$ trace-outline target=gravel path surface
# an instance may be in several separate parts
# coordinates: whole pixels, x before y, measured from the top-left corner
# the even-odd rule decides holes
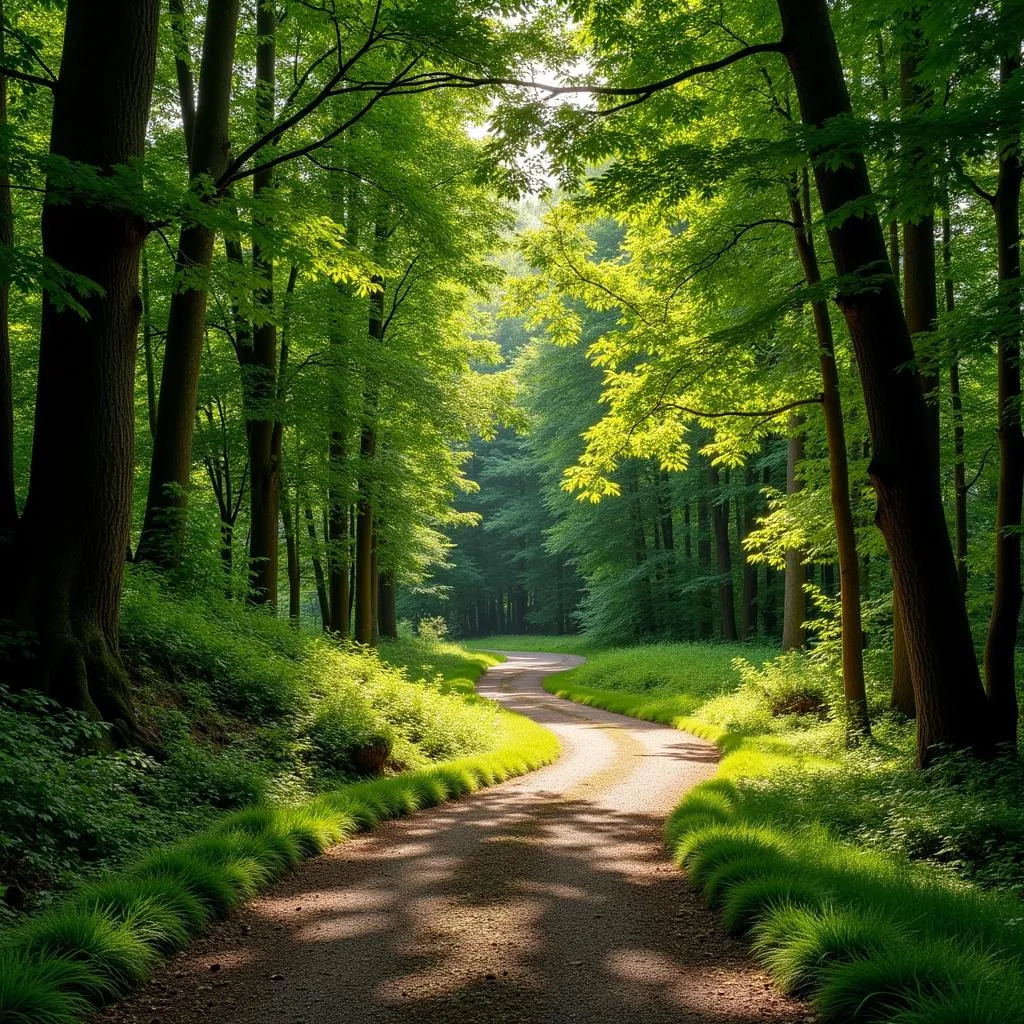
[[[454,803],[386,824],[309,862],[168,962],[136,996],[97,1017],[108,1024],[177,1024],[187,1022],[284,1022],[288,1024],[492,1024],[740,1024],[812,1021],[808,1008],[778,995],[738,944],[724,935],[713,916],[666,857],[660,835],[665,818],[685,790],[715,773],[716,748],[685,733],[557,699],[542,691],[542,677],[581,662],[569,655],[513,654],[481,680],[479,691],[555,730],[565,750],[557,764]]]

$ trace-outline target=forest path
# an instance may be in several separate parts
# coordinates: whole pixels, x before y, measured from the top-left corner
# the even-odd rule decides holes
[[[194,1022],[283,1022],[287,1024],[421,1024],[515,1022],[519,1024],[741,1024],[807,1021],[808,1009],[777,994],[738,943],[729,938],[664,853],[663,822],[684,790],[713,775],[718,754],[713,746],[683,732],[560,700],[542,690],[542,678],[583,661],[571,655],[513,654],[483,677],[478,691],[557,732],[565,753],[554,765],[462,800],[392,822],[312,859],[173,959],[135,997],[101,1014],[102,1021],[139,1024]]]

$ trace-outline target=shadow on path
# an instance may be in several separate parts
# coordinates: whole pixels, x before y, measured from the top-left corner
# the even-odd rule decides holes
[[[416,1024],[430,1022],[621,1022],[625,1024],[741,1024],[808,1020],[807,1009],[776,994],[739,945],[728,938],[665,856],[660,836],[665,817],[684,789],[714,773],[715,749],[688,734],[557,700],[540,689],[542,676],[579,662],[566,656],[516,656],[486,676],[480,691],[556,730],[566,751],[557,765],[469,798],[383,826],[308,863],[169,963],[137,997],[100,1015],[109,1021],[182,1022],[204,1021]]]

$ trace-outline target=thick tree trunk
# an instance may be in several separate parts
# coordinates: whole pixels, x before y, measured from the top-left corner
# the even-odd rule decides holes
[[[708,481],[712,491],[712,520],[717,568],[719,578],[718,587],[719,611],[722,624],[722,636],[725,641],[736,642],[738,638],[735,614],[735,602],[729,527],[729,498],[721,493],[721,478],[718,469],[709,462],[708,471]]]
[[[807,571],[804,553],[801,549],[788,549],[785,554],[782,650],[786,651],[802,649],[806,641],[805,621],[807,616],[805,585],[807,581]],[[803,418],[795,414],[790,416],[787,455],[786,494],[791,495],[803,489],[803,482],[797,473],[797,467],[804,457]]]
[[[1024,171],[1020,151],[1019,110],[1016,130],[1001,142],[997,188],[992,203],[996,226],[999,291],[1007,326],[1000,330],[997,341],[998,385],[998,438],[1000,459],[995,538],[995,576],[993,602],[984,655],[985,674],[996,742],[1017,746],[1018,709],[1015,680],[1015,652],[1022,598],[1020,526],[1024,496],[1024,439],[1021,410],[1020,327],[1021,297],[1020,218],[1021,190]],[[1004,91],[1021,71],[1019,42],[1015,53],[1000,61],[1000,83]]]
[[[38,384],[29,492],[17,536],[17,568],[1,600],[11,603],[13,628],[36,638],[32,655],[12,673],[16,681],[39,688],[61,703],[114,723],[118,740],[131,743],[142,739],[118,647],[121,585],[132,515],[135,355],[140,312],[139,259],[147,228],[138,212],[64,192],[56,203],[51,190],[42,215],[43,255],[60,267],[100,285],[103,294],[82,299],[87,316],[59,307],[43,296]],[[103,173],[142,159],[155,69],[159,0],[110,0],[101,19],[87,0],[68,0],[60,77],[54,95],[50,150],[53,157]]]
[[[741,629],[743,639],[747,640],[756,637],[758,626],[758,572],[757,565],[749,560],[743,543],[755,527],[755,503],[753,494],[754,476],[754,469],[748,466],[746,477],[747,493],[741,506],[737,500],[737,520],[742,566],[742,596]]]
[[[175,286],[171,296],[145,516],[136,558],[160,565],[173,565],[180,559],[186,523],[185,518],[192,467],[192,442],[205,320],[208,275],[216,236],[213,228],[201,223],[185,224],[180,233],[175,269]],[[194,117],[189,165],[191,186],[207,203],[217,201],[208,192],[210,178],[215,180],[226,170],[228,159],[228,119],[233,61],[240,0],[209,0],[200,72],[199,95]],[[191,101],[182,96],[183,111]]]
[[[930,455],[929,417],[917,378],[905,371],[914,354],[896,287],[890,274],[884,241],[877,215],[848,216],[827,233],[839,278],[871,281],[871,286],[844,287],[838,298],[856,350],[872,439],[873,456],[869,472],[877,495],[879,527],[886,541],[903,615],[917,708],[918,764],[928,764],[939,747],[990,749],[992,741],[987,709],[941,500],[938,467]],[[776,0],[782,19],[785,50],[796,88],[804,123],[815,128],[852,111],[825,0]],[[865,161],[860,154],[847,152],[841,164],[816,155],[815,174],[823,214],[828,217],[855,206],[861,210],[871,194]]]
[[[280,425],[274,400],[276,395],[277,333],[274,317],[273,255],[259,240],[272,229],[272,215],[264,208],[274,187],[273,170],[260,170],[253,175],[254,204],[252,257],[254,270],[260,283],[254,298],[254,307],[259,313],[253,328],[251,357],[243,368],[243,385],[248,393],[247,435],[250,467],[250,602],[277,607],[279,545],[278,514],[280,483]],[[258,0],[256,20],[256,127],[258,135],[263,135],[272,127],[275,116],[275,39],[277,20],[276,5],[270,0]]]
[[[925,207],[919,216],[903,224],[903,298],[907,327],[912,337],[934,331],[937,315],[934,215],[931,200],[934,183],[934,173],[928,153],[918,148],[901,154],[904,173],[913,182],[913,189],[926,197]],[[908,717],[913,717],[916,711],[904,620],[898,593],[893,591],[893,656],[891,708]],[[923,91],[918,81],[918,62],[924,46],[920,32],[914,31],[904,45],[900,66],[901,108],[904,116],[913,115],[931,104],[931,96]],[[918,350],[917,373],[925,400],[929,457],[938,467],[941,449],[937,375],[933,356],[923,356]]]
[[[870,735],[870,730],[863,663],[863,637],[858,554],[849,483],[849,470],[838,368],[836,363],[834,339],[828,308],[822,299],[812,302],[822,384],[822,407],[829,461],[830,496],[835,527],[840,578],[841,639],[844,693],[847,719],[847,743],[853,745]],[[821,280],[812,228],[809,180],[805,170],[801,191],[791,190],[790,207],[797,250],[808,286],[816,287]]]

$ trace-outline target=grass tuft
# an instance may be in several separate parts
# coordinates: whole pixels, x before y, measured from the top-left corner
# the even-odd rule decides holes
[[[912,998],[907,1006],[888,1017],[887,1024],[1018,1024],[1021,1019],[1021,1006],[1019,993],[1010,990],[986,985],[962,988],[939,997],[925,995]]]
[[[0,1020],[7,1024],[66,1024],[83,1019],[91,1010],[89,997],[98,997],[100,993],[94,975],[84,963],[64,957],[49,957],[41,959],[16,950],[0,950]]]
[[[790,903],[768,913],[754,928],[754,949],[779,987],[785,992],[805,994],[819,988],[834,966],[866,958],[886,956],[888,950],[907,939],[894,923],[880,914],[832,906],[825,907],[799,906]]]
[[[722,899],[722,921],[727,930],[734,934],[745,934],[764,916],[780,907],[791,906],[803,906],[814,908],[822,906],[828,898],[828,892],[813,879],[804,879],[781,869],[739,881],[730,887]]]
[[[931,942],[910,942],[886,947],[883,953],[837,965],[823,977],[821,987],[814,1000],[814,1005],[825,1021],[846,1024],[869,1024],[876,1021],[885,1021],[898,1012],[908,1011],[921,1001],[944,1002],[965,986],[973,984],[985,988],[998,985],[1000,970],[993,958],[971,951],[958,949],[947,943]]]
[[[106,916],[98,910],[66,904],[18,927],[9,940],[14,948],[32,957],[69,960],[79,964],[88,972],[88,979],[83,977],[79,991],[83,995],[107,999],[123,993],[148,976],[157,959],[157,950],[140,936],[130,920],[120,923]]]

